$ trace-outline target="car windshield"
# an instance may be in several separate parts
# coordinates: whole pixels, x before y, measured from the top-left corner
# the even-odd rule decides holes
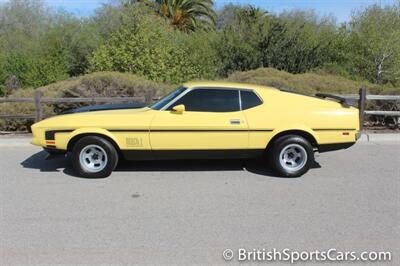
[[[155,110],[159,110],[161,109],[167,104],[174,99],[184,91],[188,88],[182,87],[179,88],[173,91],[161,99],[157,102],[151,105],[150,106],[151,109]]]

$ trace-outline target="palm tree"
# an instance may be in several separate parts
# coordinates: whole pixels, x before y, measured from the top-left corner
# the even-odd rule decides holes
[[[216,14],[213,8],[213,0],[144,0],[136,0],[145,4],[150,7],[154,10],[161,16],[166,18],[170,20],[171,24],[183,31],[188,32],[194,31],[198,29],[212,29],[215,25],[215,20]]]

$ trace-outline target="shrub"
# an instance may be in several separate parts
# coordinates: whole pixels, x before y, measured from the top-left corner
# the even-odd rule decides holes
[[[136,96],[140,97],[148,95],[153,96],[161,96],[174,87],[174,85],[170,85],[154,82],[131,74],[114,72],[98,72],[67,80],[55,83],[39,88],[42,92],[44,97],[58,98],[69,97],[129,97]],[[5,103],[1,105],[1,114],[33,114],[35,110],[33,104],[23,103]],[[33,122],[33,120],[11,119],[0,120],[0,130],[15,131],[26,131]],[[73,104],[65,104],[43,105],[43,111],[45,116],[50,116],[61,113],[66,110],[75,108],[89,104]],[[25,97],[33,97],[35,89],[29,88],[27,89],[18,89],[9,96],[14,98]]]
[[[58,94],[58,97],[117,97],[140,96],[144,96],[146,92],[153,90],[157,92],[161,92],[172,86],[148,80],[142,77],[127,73],[113,72],[97,72],[74,78],[52,84],[39,88],[45,95]]]
[[[348,94],[357,94],[360,87],[366,87],[369,91],[369,93],[379,93],[385,89],[385,87],[379,86],[368,82],[356,81],[350,80],[344,77],[327,73],[322,71],[299,74],[293,74],[275,69],[271,68],[259,68],[259,69],[243,72],[235,72],[226,79],[230,81],[253,83],[284,89],[292,89],[299,92],[312,95],[318,92]]]
[[[150,81],[142,77],[126,73],[112,72],[97,72],[55,83],[39,88],[43,93],[45,97],[52,97],[56,98],[69,97],[113,97],[144,96],[148,95],[161,96],[177,86]],[[317,92],[348,94],[356,94],[361,86],[367,87],[369,93],[378,94],[400,94],[400,89],[379,86],[368,82],[350,80],[340,76],[331,74],[321,70],[302,74],[293,74],[271,68],[260,68],[260,69],[244,72],[235,72],[226,79],[228,81],[252,83],[293,90],[311,95]],[[23,104],[7,103],[1,105],[1,114],[34,114],[34,104]],[[11,131],[20,130],[27,130],[29,126],[33,121],[19,120],[0,120],[0,130],[7,130]],[[44,114],[47,116],[57,114],[65,110],[82,106],[88,104],[59,104],[55,105],[43,105]],[[398,103],[378,102],[369,102],[368,108],[380,110],[398,110]],[[34,93],[34,89],[17,89],[9,97],[33,97]]]

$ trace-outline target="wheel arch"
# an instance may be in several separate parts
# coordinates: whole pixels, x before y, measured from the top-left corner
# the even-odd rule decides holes
[[[72,151],[73,147],[81,138],[89,136],[95,136],[103,138],[110,142],[114,147],[117,151],[119,154],[120,152],[120,148],[116,140],[109,132],[104,130],[106,132],[96,131],[88,131],[74,132],[74,134],[70,139],[67,144],[67,151]]]
[[[289,130],[283,130],[274,135],[268,143],[266,149],[266,150],[270,149],[270,148],[276,140],[277,139],[283,136],[288,135],[297,135],[302,137],[306,139],[311,144],[313,148],[318,148],[318,144],[317,140],[313,134],[305,130],[299,129],[291,129]]]

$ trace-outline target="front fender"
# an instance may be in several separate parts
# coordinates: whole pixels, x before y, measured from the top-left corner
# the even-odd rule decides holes
[[[120,144],[117,138],[107,130],[102,128],[89,127],[85,128],[80,128],[75,130],[69,134],[67,135],[60,135],[60,137],[57,136],[57,143],[59,143],[60,144],[56,147],[65,150],[68,148],[68,145],[72,139],[80,135],[93,134],[98,135],[102,135],[106,136],[111,139],[120,147]]]

